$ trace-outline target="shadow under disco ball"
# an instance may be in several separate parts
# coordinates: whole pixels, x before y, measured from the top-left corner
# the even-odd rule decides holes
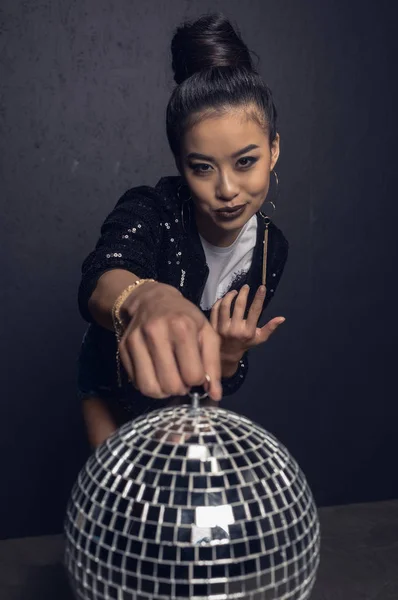
[[[222,408],[199,406],[196,393],[191,404],[157,410],[124,425],[95,451],[80,473],[69,501],[65,523],[65,563],[76,598],[84,600],[173,600],[182,599],[304,600],[310,597],[319,561],[320,537],[317,510],[305,477],[296,462],[274,436],[247,418]]]

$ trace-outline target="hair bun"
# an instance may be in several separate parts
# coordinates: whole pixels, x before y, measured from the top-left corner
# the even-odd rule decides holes
[[[249,70],[254,70],[249,50],[237,32],[226,17],[219,13],[215,13],[204,16],[193,22],[185,23],[177,28],[171,44],[172,58],[172,66],[174,73],[174,79],[178,85],[196,72],[214,67],[243,67]]]

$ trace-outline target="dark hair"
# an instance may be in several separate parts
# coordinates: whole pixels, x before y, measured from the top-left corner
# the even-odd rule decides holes
[[[203,16],[192,23],[185,23],[176,29],[171,45],[174,79],[177,84],[168,103],[166,114],[166,126],[169,145],[174,155],[179,156],[182,136],[187,126],[191,126],[201,118],[215,114],[221,114],[232,107],[254,105],[258,110],[253,111],[251,117],[258,121],[260,125],[268,130],[270,144],[275,138],[277,133],[276,128],[277,113],[270,90],[254,68],[250,53],[239,34],[222,14],[215,13]]]

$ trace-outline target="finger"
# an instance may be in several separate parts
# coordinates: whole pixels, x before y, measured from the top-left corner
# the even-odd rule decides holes
[[[248,312],[247,325],[248,328],[254,331],[257,326],[258,321],[260,317],[264,302],[266,294],[266,290],[265,286],[260,286],[258,289]]]
[[[220,342],[220,338],[208,324],[205,324],[200,333],[199,339],[202,359],[202,363],[204,367],[204,375],[208,374],[210,378],[210,382],[208,386],[209,392],[209,396],[214,400],[219,401],[222,397],[221,374]]]
[[[129,380],[134,384],[135,382],[135,378],[133,365],[129,354],[127,350],[125,340],[122,340],[119,345],[119,350],[120,360],[127,374]]]
[[[205,377],[205,371],[203,363],[198,330],[195,324],[185,320],[178,320],[172,325],[173,341],[173,346],[179,370],[183,383],[189,388],[203,384]],[[206,323],[207,326],[211,327],[209,323]]]
[[[247,303],[247,300],[250,288],[246,283],[240,290],[235,303],[232,319],[234,322],[239,322],[243,320]]]
[[[165,398],[168,396],[162,390],[159,384],[153,362],[143,335],[140,330],[135,330],[134,335],[130,335],[126,342],[126,349],[129,355],[130,360],[133,366],[133,370],[137,387],[144,395],[155,398]]]
[[[152,360],[159,385],[163,393],[169,396],[181,396],[185,395],[189,392],[189,388],[182,379],[181,371],[175,351],[175,345],[172,331],[164,324],[157,323],[156,325],[147,327],[144,331],[144,335]]]
[[[255,345],[257,345],[267,341],[274,331],[285,321],[285,317],[276,317],[268,322],[268,323],[261,328],[256,328],[256,341]]]
[[[217,331],[221,332],[221,329],[226,327],[230,323],[231,317],[231,305],[233,300],[239,293],[235,290],[227,293],[222,300],[219,308],[218,315],[218,326]]]
[[[222,301],[222,297],[220,299],[216,301],[212,308],[210,316],[210,322],[214,330],[217,331],[218,329],[219,309]]]
[[[156,326],[146,331],[148,346],[154,365],[159,384],[163,392],[169,396],[181,396],[186,395],[189,391],[189,387],[184,381],[182,376],[178,358],[175,351],[176,347],[174,335],[170,323],[168,326],[158,323]]]

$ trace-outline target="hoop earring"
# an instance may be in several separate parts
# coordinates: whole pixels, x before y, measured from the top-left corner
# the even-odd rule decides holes
[[[190,202],[192,198],[191,194],[189,196],[184,198],[183,196],[182,190],[185,186],[182,184],[180,184],[177,190],[177,195],[179,200],[181,204],[181,208],[180,212],[181,216],[181,222],[184,233],[187,233],[187,230],[185,226],[185,207],[187,204],[188,208],[188,224],[190,223],[191,217],[191,209]]]
[[[268,245],[269,229],[269,225],[274,214],[276,209],[275,202],[268,200],[262,205],[270,204],[273,209],[270,217],[266,214],[264,214],[260,209],[259,213],[263,218],[265,222],[265,226],[263,244],[262,274],[262,285],[266,286],[267,267]],[[279,182],[277,174],[274,170],[272,172],[274,173],[276,184],[276,189],[275,200],[277,199],[279,192]]]
[[[276,206],[274,201],[268,200],[266,199],[262,206],[260,211],[259,211],[261,216],[265,219],[267,219],[270,221],[272,217],[273,217],[276,210]],[[275,170],[272,171],[273,175],[274,174],[276,186],[276,191],[274,195],[275,202],[277,200],[279,193],[279,181],[278,176]],[[272,206],[272,211],[271,215],[267,214],[264,214],[264,206],[268,204]]]
[[[187,233],[187,230],[185,226],[185,207],[187,204],[188,208],[188,225],[190,224],[191,218],[191,207],[190,203],[191,199],[191,196],[185,200],[182,201],[181,208],[181,221],[184,232]]]

